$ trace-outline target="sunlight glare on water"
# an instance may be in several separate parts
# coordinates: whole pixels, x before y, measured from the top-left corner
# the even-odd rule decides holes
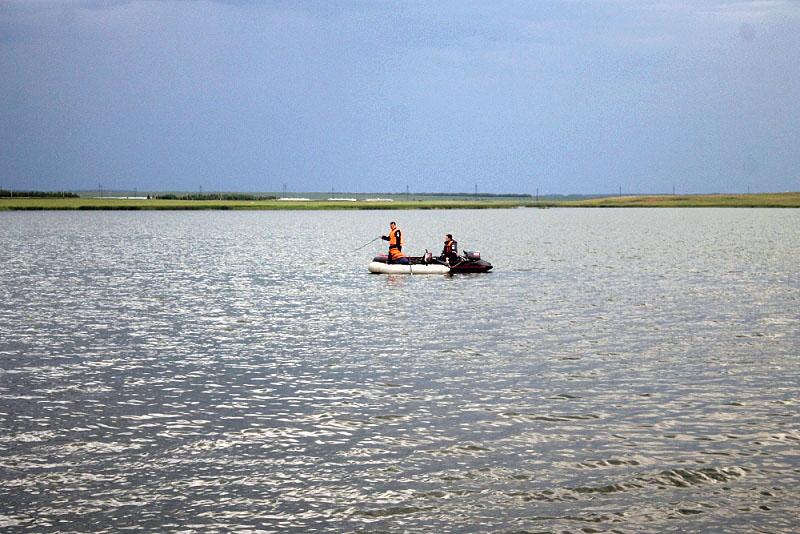
[[[659,532],[665,531],[792,532],[800,511],[799,314],[800,219],[796,210],[722,209],[521,209],[476,211],[0,213],[0,529],[10,532],[223,531],[421,531],[444,532],[528,531]],[[462,249],[477,250],[496,267],[490,274],[457,276],[392,276],[368,274],[366,264],[386,246],[381,240],[354,254],[349,252],[386,231],[390,220],[399,221],[411,253],[439,252],[444,233],[453,233]]]

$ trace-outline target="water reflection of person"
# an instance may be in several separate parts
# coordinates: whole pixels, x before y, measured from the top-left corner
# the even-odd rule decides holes
[[[445,236],[444,246],[440,258],[449,263],[454,263],[458,261],[457,241],[454,240],[452,234],[447,233]]]

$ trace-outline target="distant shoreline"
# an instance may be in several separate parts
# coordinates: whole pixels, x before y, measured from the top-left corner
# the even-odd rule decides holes
[[[800,208],[800,192],[731,195],[727,194],[699,195],[666,195],[614,196],[577,200],[535,200],[528,198],[514,199],[454,200],[448,199],[351,201],[345,202],[330,200],[297,200],[290,202],[279,200],[177,200],[134,198],[28,198],[24,197],[0,198],[0,211],[48,210],[278,210],[282,211],[325,210],[401,210],[424,209],[502,209],[526,207],[535,208],[565,208],[692,207],[781,208]]]

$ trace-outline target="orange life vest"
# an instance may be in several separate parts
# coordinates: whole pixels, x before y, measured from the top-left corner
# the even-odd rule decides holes
[[[389,245],[390,251],[395,248],[400,249],[405,245],[403,234],[399,227],[395,226],[395,230],[390,230],[389,237]]]

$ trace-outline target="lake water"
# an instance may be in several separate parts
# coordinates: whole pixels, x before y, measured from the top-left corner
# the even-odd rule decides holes
[[[475,211],[248,212],[73,212],[0,213],[0,527],[4,532],[235,531],[292,532],[796,532],[800,505],[800,211],[744,209],[519,209]],[[385,244],[380,240],[355,253],[349,252],[388,230],[389,220],[399,221],[411,253],[440,249],[444,232],[453,232],[462,249],[479,250],[496,268],[490,274],[454,276],[390,276],[368,274],[366,264]]]

